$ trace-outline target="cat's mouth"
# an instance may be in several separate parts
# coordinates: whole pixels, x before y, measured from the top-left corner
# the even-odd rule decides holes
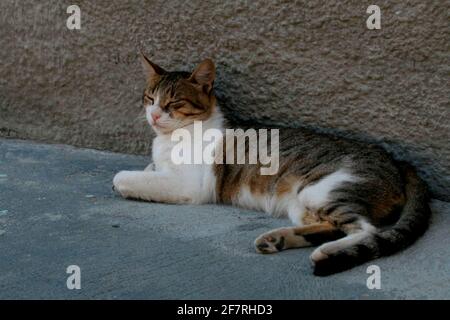
[[[189,123],[185,124],[180,123],[174,126],[173,124],[162,124],[158,122],[152,122],[151,125],[153,128],[161,130],[168,130],[173,131],[173,130],[185,127],[189,125]]]
[[[152,121],[151,126],[158,129],[162,129],[167,128],[167,126],[159,123],[157,122],[153,122]]]
[[[165,134],[171,132],[170,126],[164,125],[157,123],[152,123],[151,125],[153,129],[157,132]]]
[[[155,122],[153,120],[150,124],[152,128],[156,131],[160,133],[166,134],[174,131],[175,130],[187,127],[193,123],[187,122],[179,122],[175,124],[173,123],[166,123],[162,124],[159,122]]]

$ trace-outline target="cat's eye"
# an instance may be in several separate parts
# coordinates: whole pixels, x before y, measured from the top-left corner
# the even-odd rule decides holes
[[[154,101],[153,98],[147,95],[144,95],[144,103],[147,104],[153,105]]]
[[[170,102],[167,104],[167,108],[175,109],[175,110],[181,107],[186,104],[187,101],[183,99],[179,100],[178,100]]]

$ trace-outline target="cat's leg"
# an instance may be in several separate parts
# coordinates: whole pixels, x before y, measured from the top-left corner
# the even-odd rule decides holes
[[[146,168],[142,171],[155,171],[155,165],[154,163],[150,163],[150,164],[146,166]],[[114,191],[116,191],[116,187],[113,182],[112,189]]]
[[[258,253],[274,253],[285,249],[303,247],[321,244],[325,242],[334,240],[346,235],[330,223],[328,222],[320,222],[309,225],[302,226],[279,228],[263,234],[255,240],[255,246]]]
[[[171,203],[190,203],[195,202],[195,195],[193,190],[197,190],[201,187],[196,185],[195,179],[183,179],[179,174],[167,172],[147,171],[121,171],[114,177],[113,182],[116,191],[117,191],[125,198],[129,198],[140,199],[148,201]],[[190,184],[189,185],[182,186],[183,181]]]
[[[314,266],[314,273],[317,275],[325,275],[348,269],[349,262],[357,264],[357,260],[362,257],[363,258],[371,252],[371,242],[377,230],[375,227],[360,216],[353,214],[344,214],[334,221],[331,222],[347,235],[340,239],[333,241],[324,243],[313,251],[310,258]]]

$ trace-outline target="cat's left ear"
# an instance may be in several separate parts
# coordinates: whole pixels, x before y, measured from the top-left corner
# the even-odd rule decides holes
[[[149,82],[152,83],[157,83],[159,80],[160,76],[166,73],[166,71],[165,70],[149,60],[141,51],[140,56],[142,65],[145,73]]]
[[[193,83],[201,85],[202,88],[208,95],[213,87],[213,83],[215,79],[215,65],[211,59],[206,59],[200,63],[192,73],[189,79]]]

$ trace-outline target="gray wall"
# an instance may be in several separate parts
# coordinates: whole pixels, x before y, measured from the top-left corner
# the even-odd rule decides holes
[[[386,1],[382,0],[294,1],[218,1],[208,0],[182,1],[23,1],[1,0],[0,5],[0,136],[22,138],[133,153],[149,153],[151,131],[139,117],[142,113],[140,102],[144,81],[137,57],[138,49],[142,47],[154,61],[169,69],[190,69],[204,57],[212,57],[216,62],[218,71],[217,92],[226,114],[239,120],[294,126],[307,125],[320,128],[329,128],[338,133],[382,143],[400,158],[409,160],[418,166],[437,197],[450,200],[450,133],[449,76],[450,72],[449,1]],[[77,32],[66,29],[67,5],[77,3],[82,9],[82,29]],[[382,30],[366,30],[366,10],[369,4],[378,4],[382,11]]]

